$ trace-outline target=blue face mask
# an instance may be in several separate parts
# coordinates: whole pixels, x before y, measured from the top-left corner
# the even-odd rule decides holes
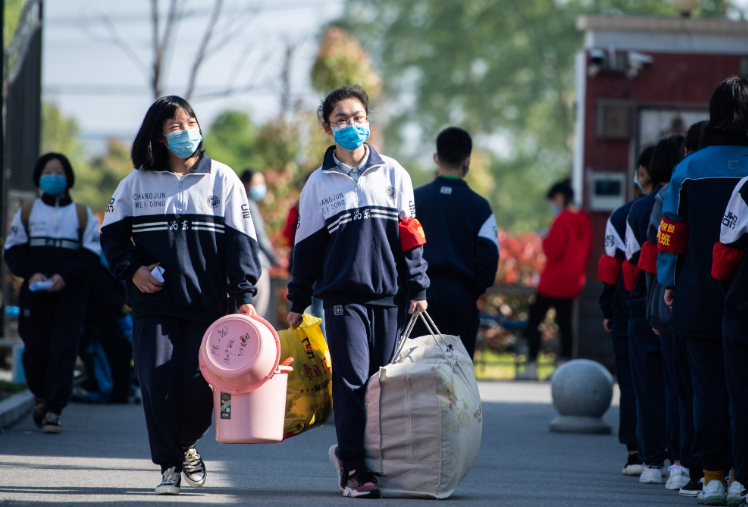
[[[560,207],[559,208],[556,204],[552,204],[550,205],[552,213],[555,215],[559,214],[562,211]]]
[[[39,180],[39,186],[45,194],[54,196],[62,194],[67,189],[67,179],[65,176],[51,175],[42,175]]]
[[[199,128],[196,128],[167,134],[166,136],[169,150],[175,155],[180,158],[186,159],[191,157],[196,151],[203,139]]]
[[[351,124],[340,127],[332,127],[335,142],[344,149],[349,151],[353,151],[361,146],[370,135],[369,124],[368,122],[364,123],[356,124]]]
[[[253,200],[258,201],[262,200],[265,196],[267,192],[267,186],[263,184],[261,185],[255,185],[250,188],[250,196]]]

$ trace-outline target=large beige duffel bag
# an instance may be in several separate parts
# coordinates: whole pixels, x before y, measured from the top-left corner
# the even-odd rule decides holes
[[[414,497],[443,499],[449,497],[471,468],[478,454],[482,432],[482,413],[480,397],[471,359],[458,337],[440,334],[430,317],[420,315],[432,335],[408,339],[417,319],[413,316],[405,331],[392,363],[382,368],[370,378],[366,395],[367,420],[365,442],[367,468],[381,475],[379,482],[384,497]]]

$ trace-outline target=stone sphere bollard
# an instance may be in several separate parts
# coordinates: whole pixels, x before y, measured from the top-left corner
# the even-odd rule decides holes
[[[559,414],[550,424],[550,432],[568,433],[607,434],[611,433],[611,426],[605,423],[601,417],[607,411],[611,404],[613,393],[613,377],[602,365],[594,361],[583,359],[578,359],[566,363],[556,370],[552,377],[551,390],[553,402]]]

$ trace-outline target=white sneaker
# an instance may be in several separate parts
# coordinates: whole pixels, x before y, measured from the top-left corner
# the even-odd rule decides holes
[[[181,474],[176,471],[176,467],[171,467],[163,472],[161,484],[155,488],[155,493],[159,495],[178,495],[180,491],[181,478]]]
[[[329,448],[328,453],[328,458],[331,464],[336,472],[338,479],[338,487],[341,492],[344,492],[346,484],[346,481],[343,480],[343,471],[345,467],[343,465],[339,458],[337,445],[334,445]]]
[[[668,469],[670,475],[665,485],[666,489],[673,490],[679,490],[690,482],[690,470],[682,466],[672,465]]]
[[[516,380],[527,381],[537,381],[538,379],[537,366],[537,362],[529,362],[526,367],[524,371],[517,373]]]
[[[206,481],[207,475],[207,471],[204,463],[195,446],[194,445],[186,450],[184,452],[183,472],[185,480],[189,486],[197,488],[202,486]]]
[[[746,488],[742,484],[737,481],[733,481],[727,490],[726,502],[728,506],[739,506],[743,500],[746,496]]]
[[[653,465],[644,464],[642,472],[640,478],[639,483],[655,484],[661,484],[662,480],[663,470],[661,465]]]
[[[705,505],[725,505],[726,501],[726,489],[724,483],[719,480],[711,480],[710,482],[704,485],[702,492],[698,494],[697,499],[698,504]]]

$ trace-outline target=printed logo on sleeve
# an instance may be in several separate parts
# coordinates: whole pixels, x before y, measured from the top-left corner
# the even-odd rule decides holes
[[[344,312],[343,310],[343,306],[341,305],[335,305],[333,308],[333,312],[335,316],[342,316]]]
[[[115,199],[113,198],[111,199],[110,199],[109,203],[105,211],[107,212],[105,213],[110,213],[114,211],[114,209],[113,205],[115,201]]]
[[[243,204],[241,205],[242,215],[243,219],[250,219],[251,217],[251,213],[249,209],[248,204]]]
[[[211,195],[208,199],[208,203],[212,208],[216,208],[220,205],[221,201],[220,197],[216,195]]]
[[[723,218],[722,223],[723,226],[728,227],[731,229],[735,229],[738,218],[736,215],[731,212],[727,212]]]
[[[731,170],[737,170],[739,167],[739,161],[737,160],[729,160],[728,163],[728,169]]]

